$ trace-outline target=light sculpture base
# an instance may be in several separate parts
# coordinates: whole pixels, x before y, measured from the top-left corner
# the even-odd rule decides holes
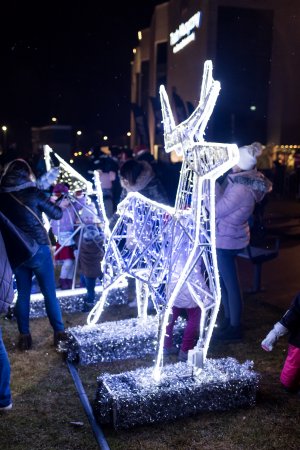
[[[157,348],[158,316],[149,316],[145,322],[138,318],[129,319],[92,325],[79,326],[67,329],[69,336],[69,340],[65,343],[62,349],[66,354],[68,360],[83,365],[95,364],[101,362],[110,362],[118,360],[135,359],[140,359],[150,354],[154,354]],[[180,318],[174,328],[174,345],[178,344],[178,349],[181,341],[184,327],[186,322]]]
[[[116,429],[126,429],[138,425],[172,421],[180,418],[192,416],[202,412],[215,411],[225,411],[237,408],[255,406],[258,383],[258,376],[252,369],[252,362],[248,361],[242,364],[238,363],[234,358],[224,358],[222,359],[207,359],[204,368],[197,375],[193,374],[192,367],[184,363],[178,363],[171,365],[165,365],[162,371],[162,377],[159,382],[155,382],[152,377],[153,368],[144,368],[116,375],[105,373],[98,378],[98,386],[93,407],[96,419],[99,423],[112,425]]]
[[[62,290],[57,290],[56,294],[60,304],[62,312],[67,313],[83,312],[84,304],[84,298],[86,295],[86,288],[74,288],[76,289]],[[30,318],[35,318],[46,317],[46,313],[44,299],[43,295],[40,293],[31,294],[30,303]],[[128,299],[127,288],[116,288],[109,293],[105,307],[106,306],[128,304]],[[102,292],[102,286],[96,286],[95,290],[97,299]]]

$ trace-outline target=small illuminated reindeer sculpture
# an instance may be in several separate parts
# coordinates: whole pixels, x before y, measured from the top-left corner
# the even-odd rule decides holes
[[[120,216],[112,232],[106,251],[104,265],[103,294],[98,303],[89,314],[88,323],[96,323],[100,317],[108,292],[124,274],[136,278],[138,314],[141,319],[146,320],[148,299],[151,297],[159,316],[158,345],[153,377],[159,380],[163,358],[163,343],[169,316],[175,300],[184,286],[188,288],[191,295],[201,309],[200,330],[199,339],[194,349],[189,352],[189,363],[201,368],[206,358],[208,348],[220,303],[220,290],[216,257],[215,238],[215,180],[223,173],[235,165],[238,160],[238,147],[233,144],[208,143],[204,141],[203,134],[214,107],[221,85],[212,79],[212,63],[208,60],[204,66],[204,72],[199,105],[187,120],[176,126],[165,89],[161,85],[160,92],[165,138],[165,150],[169,152],[174,150],[183,157],[179,183],[174,207],[169,207],[150,200],[137,193],[130,193],[118,206]]]

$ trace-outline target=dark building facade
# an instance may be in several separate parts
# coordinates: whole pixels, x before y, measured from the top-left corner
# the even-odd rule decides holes
[[[72,127],[65,125],[48,125],[50,126],[38,127],[31,127],[32,143],[33,153],[38,153],[42,146],[47,144],[58,154],[68,162],[71,156],[72,134]]]
[[[300,115],[300,91],[298,87],[300,75],[300,2],[295,0],[213,0],[172,0],[156,6],[149,28],[142,30],[142,37],[137,48],[132,66],[132,103],[139,108],[139,115],[144,117],[144,122],[149,128],[145,131],[136,127],[136,116],[132,114],[132,145],[148,146],[142,135],[149,135],[149,146],[154,154],[163,143],[159,98],[158,93],[160,83],[165,85],[178,123],[186,118],[193,111],[199,100],[204,60],[212,59],[214,67],[214,78],[221,82],[221,91],[212,117],[206,131],[206,140],[212,140],[216,142],[233,142],[242,145],[258,140],[263,143],[298,145],[300,141],[300,128],[298,123]]]

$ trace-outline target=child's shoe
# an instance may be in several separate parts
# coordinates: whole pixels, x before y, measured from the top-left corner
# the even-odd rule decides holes
[[[178,361],[183,362],[187,362],[188,356],[188,352],[184,352],[184,351],[180,349],[178,356]]]
[[[174,346],[166,348],[164,348],[163,351],[164,356],[177,355],[178,353],[178,348]]]

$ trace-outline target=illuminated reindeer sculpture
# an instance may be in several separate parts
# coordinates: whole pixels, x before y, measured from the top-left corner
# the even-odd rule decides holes
[[[124,274],[136,278],[138,313],[142,320],[146,320],[148,299],[151,298],[158,313],[158,348],[153,375],[155,379],[159,379],[163,358],[163,345],[166,327],[173,304],[183,287],[187,287],[192,297],[201,309],[200,330],[199,339],[194,349],[189,352],[189,362],[196,367],[203,367],[220,303],[220,290],[216,257],[215,238],[215,180],[238,162],[238,147],[233,144],[208,143],[204,141],[203,134],[214,107],[221,85],[212,79],[212,63],[208,60],[204,66],[204,72],[199,105],[187,120],[176,126],[165,89],[161,85],[160,92],[165,140],[165,150],[169,152],[174,150],[183,157],[179,183],[174,207],[169,207],[152,201],[137,193],[130,193],[119,205],[118,209],[120,216],[113,230],[106,251],[104,265],[103,294],[98,303],[89,314],[88,323],[96,323],[100,317],[108,292]]]

